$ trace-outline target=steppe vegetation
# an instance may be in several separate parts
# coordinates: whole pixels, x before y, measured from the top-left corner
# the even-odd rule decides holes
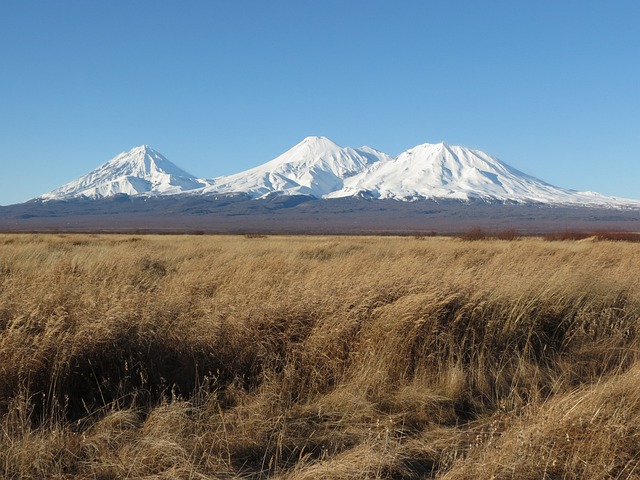
[[[72,478],[95,479],[156,478],[176,479],[243,478],[314,479],[330,478],[557,479],[640,479],[640,246],[635,243],[603,240],[551,241],[536,238],[480,239],[476,241],[435,237],[349,237],[0,235],[0,477],[6,479]]]

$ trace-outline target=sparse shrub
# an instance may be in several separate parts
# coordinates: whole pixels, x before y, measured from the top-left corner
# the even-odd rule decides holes
[[[480,227],[475,227],[463,233],[459,236],[462,240],[469,241],[473,241],[495,239],[509,241],[513,241],[520,238],[520,234],[514,229],[508,229],[499,231],[496,233],[492,233]]]
[[[549,241],[571,241],[580,240],[588,238],[593,237],[592,233],[577,231],[561,231],[559,232],[552,232],[544,235],[544,240]]]
[[[480,227],[475,227],[461,234],[460,237],[462,240],[469,241],[473,241],[484,240],[490,237],[487,231],[486,231]]]
[[[602,231],[598,231],[593,234],[598,240],[609,241],[639,242],[640,242],[640,233],[628,232],[618,232]]]
[[[421,240],[430,237],[434,237],[438,235],[436,231],[430,231],[430,232],[418,234],[414,235],[414,239],[419,240]]]
[[[636,242],[640,242],[640,233],[630,232],[623,232],[601,231],[592,232],[572,231],[561,231],[559,232],[553,232],[546,234],[543,238],[548,241],[570,241],[592,239],[602,241],[613,241]]]
[[[244,238],[249,239],[261,239],[268,238],[268,236],[263,234],[260,234],[253,233],[249,234],[245,234],[244,237]]]
[[[520,234],[514,229],[508,229],[500,231],[495,235],[496,239],[508,241],[512,241],[516,240],[520,238]]]

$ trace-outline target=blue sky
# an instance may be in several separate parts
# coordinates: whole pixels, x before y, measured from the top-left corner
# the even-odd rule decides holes
[[[212,177],[238,172],[270,160],[309,135],[324,135],[344,146],[370,145],[393,155],[420,143],[441,141],[478,148],[527,173],[563,187],[640,199],[640,1],[379,1],[375,0],[175,1],[2,0],[0,8],[0,205],[25,201],[83,175],[123,151],[146,142],[193,175]]]

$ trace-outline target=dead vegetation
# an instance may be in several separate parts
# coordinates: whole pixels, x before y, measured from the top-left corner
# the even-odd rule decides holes
[[[342,478],[545,478],[640,479],[640,349],[640,252],[636,244],[624,242],[548,242],[528,237],[515,242],[484,239],[472,242],[444,238],[342,237],[275,237],[17,235],[0,237],[0,478],[40,478],[270,478],[293,479]],[[515,232],[505,232],[504,239],[515,239]]]
[[[548,241],[567,241],[584,240],[609,241],[640,242],[640,233],[632,232],[599,231],[592,232],[584,231],[575,231],[568,230],[549,233],[544,236],[544,239]]]

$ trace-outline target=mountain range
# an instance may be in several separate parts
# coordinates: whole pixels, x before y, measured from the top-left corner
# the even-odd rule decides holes
[[[38,201],[109,198],[117,195],[140,196],[244,194],[255,200],[276,196],[305,196],[321,199],[332,199],[349,197],[406,201],[431,200],[479,201],[488,202],[617,208],[640,208],[640,201],[602,195],[594,192],[579,192],[557,187],[519,171],[483,151],[443,143],[418,145],[393,158],[387,154],[366,146],[355,148],[340,146],[325,137],[310,136],[276,158],[256,167],[236,174],[209,179],[195,177],[178,167],[149,146],[143,145],[122,153],[86,175],[39,197]]]

